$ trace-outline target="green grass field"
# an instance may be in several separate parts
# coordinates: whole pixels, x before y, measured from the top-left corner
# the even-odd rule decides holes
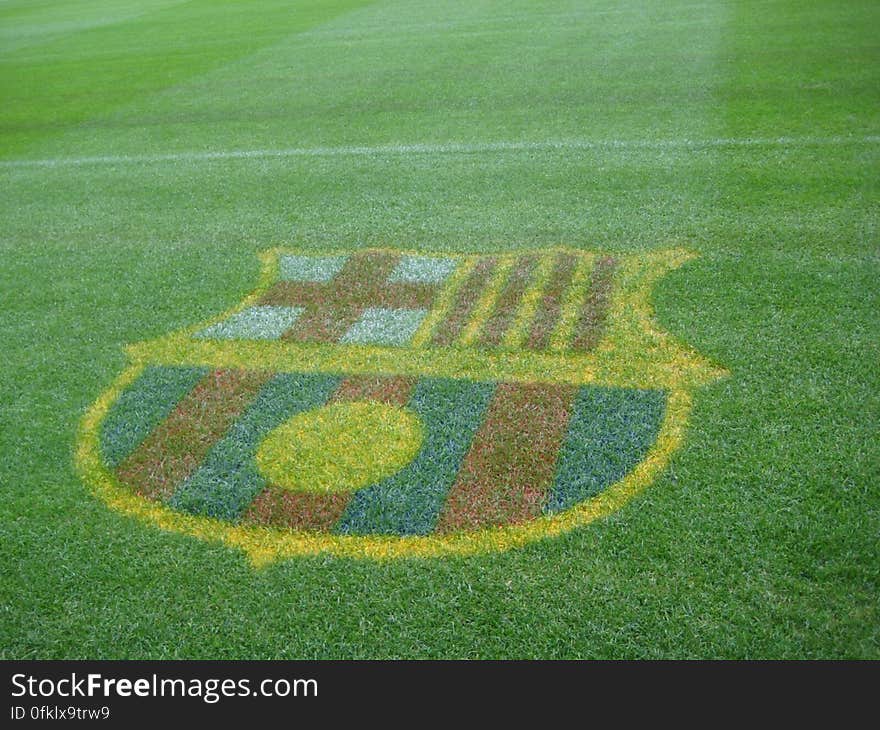
[[[880,140],[880,5],[872,0],[558,0],[251,0],[0,0],[0,352],[0,546],[0,656],[7,658],[469,658],[880,657],[880,258],[878,254]],[[585,528],[495,555],[378,562],[325,556],[292,558],[255,570],[239,551],[155,528],[114,512],[92,494],[73,468],[77,427],[86,409],[125,367],[124,346],[206,320],[238,302],[258,281],[259,252],[273,246],[354,251],[369,246],[457,252],[501,252],[563,246],[621,253],[684,247],[700,256],[658,282],[653,299],[659,324],[731,374],[697,391],[685,443],[659,478],[625,508]]]

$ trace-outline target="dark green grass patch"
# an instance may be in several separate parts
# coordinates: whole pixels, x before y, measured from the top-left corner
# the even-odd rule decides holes
[[[642,459],[656,438],[663,415],[666,395],[662,392],[605,388],[582,388],[576,398],[568,434],[560,453],[556,477],[544,510],[551,513],[565,509],[597,493],[622,477]]]
[[[161,421],[165,419],[184,395],[191,391],[208,370],[201,368],[175,367],[151,367],[146,368],[137,381],[114,402],[102,426],[101,443],[102,454],[109,466],[116,466],[136,448]]]

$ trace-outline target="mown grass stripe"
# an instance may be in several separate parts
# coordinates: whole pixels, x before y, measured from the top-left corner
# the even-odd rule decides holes
[[[258,470],[255,460],[255,453],[263,437],[295,414],[317,407],[325,402],[339,382],[338,377],[316,374],[278,374],[264,385],[254,401],[211,450],[199,468],[177,488],[169,501],[170,506],[186,512],[229,520],[237,519],[254,498],[266,485],[266,480]]]
[[[115,467],[138,447],[156,426],[165,419],[184,396],[191,391],[207,372],[207,368],[166,366],[148,366],[134,383],[115,401],[102,425],[101,432],[101,447],[103,458],[108,466]]]
[[[595,264],[592,275],[589,293],[583,304],[578,324],[575,331],[572,343],[572,349],[579,351],[591,351],[601,339],[610,302],[613,283],[613,277],[617,264],[615,259],[606,255],[598,259]]]
[[[560,446],[566,431],[576,390],[573,386],[564,385],[503,383],[498,386],[483,423],[475,437],[448,497],[438,523],[438,531],[446,533],[492,526],[516,524],[529,520],[540,514],[553,478]]]
[[[422,448],[410,464],[391,477],[355,493],[349,506],[335,529],[340,534],[426,535],[434,530],[446,496],[456,477],[463,459],[483,418],[484,413],[494,390],[494,384],[452,379],[422,379],[416,386],[408,406],[421,418],[425,430]]]
[[[211,448],[249,404],[271,374],[265,372],[237,370],[219,370],[207,374],[177,405],[166,418],[119,467],[117,472],[121,481],[145,497],[164,500],[170,497],[178,486],[197,469]]]

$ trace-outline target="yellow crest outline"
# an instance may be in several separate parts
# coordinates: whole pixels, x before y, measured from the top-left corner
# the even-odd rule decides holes
[[[275,247],[260,254],[262,270],[256,289],[236,306],[214,318],[149,342],[127,346],[129,366],[86,412],[79,425],[75,455],[76,470],[95,495],[113,509],[157,527],[242,550],[255,568],[292,556],[321,553],[379,560],[405,557],[428,558],[502,551],[561,534],[613,513],[646,488],[668,464],[672,453],[681,446],[692,405],[691,391],[728,373],[655,326],[650,291],[660,277],[696,256],[689,251],[675,249],[620,256],[605,333],[594,353],[576,356],[516,350],[517,324],[505,338],[506,352],[489,353],[459,348],[442,350],[423,347],[443,313],[430,312],[415,335],[412,347],[392,349],[374,346],[211,341],[192,338],[195,333],[256,303],[277,279],[281,254],[317,255],[311,251]],[[529,522],[441,535],[417,536],[342,535],[292,531],[260,526],[241,526],[213,518],[186,514],[138,495],[122,486],[101,459],[100,427],[113,402],[134,382],[148,364],[259,368],[282,372],[387,373],[499,380],[525,380],[664,389],[668,398],[658,436],[643,460],[624,477],[594,497],[555,514],[545,514]],[[448,292],[463,280],[477,256],[439,252],[433,255],[464,259],[449,283]],[[525,295],[518,321],[525,321],[536,294]],[[561,329],[566,326],[566,312],[575,311],[579,303],[571,300],[563,307]],[[483,296],[492,297],[505,283],[500,276]],[[584,256],[581,250],[556,248],[540,250],[541,254],[569,252]],[[394,250],[398,253],[426,256],[432,253]],[[586,277],[586,263],[575,276]]]

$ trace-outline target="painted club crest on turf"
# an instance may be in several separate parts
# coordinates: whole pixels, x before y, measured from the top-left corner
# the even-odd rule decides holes
[[[653,480],[682,440],[693,389],[724,374],[652,324],[649,291],[656,279],[691,256],[679,250],[616,256],[566,249],[497,255],[462,255],[373,249],[346,254],[275,250],[264,253],[261,283],[238,307],[213,320],[161,339],[128,347],[131,365],[89,411],[82,424],[77,459],[84,478],[110,506],[169,529],[242,548],[256,565],[291,555],[322,552],[366,557],[431,556],[502,549],[560,533],[616,510]]]

